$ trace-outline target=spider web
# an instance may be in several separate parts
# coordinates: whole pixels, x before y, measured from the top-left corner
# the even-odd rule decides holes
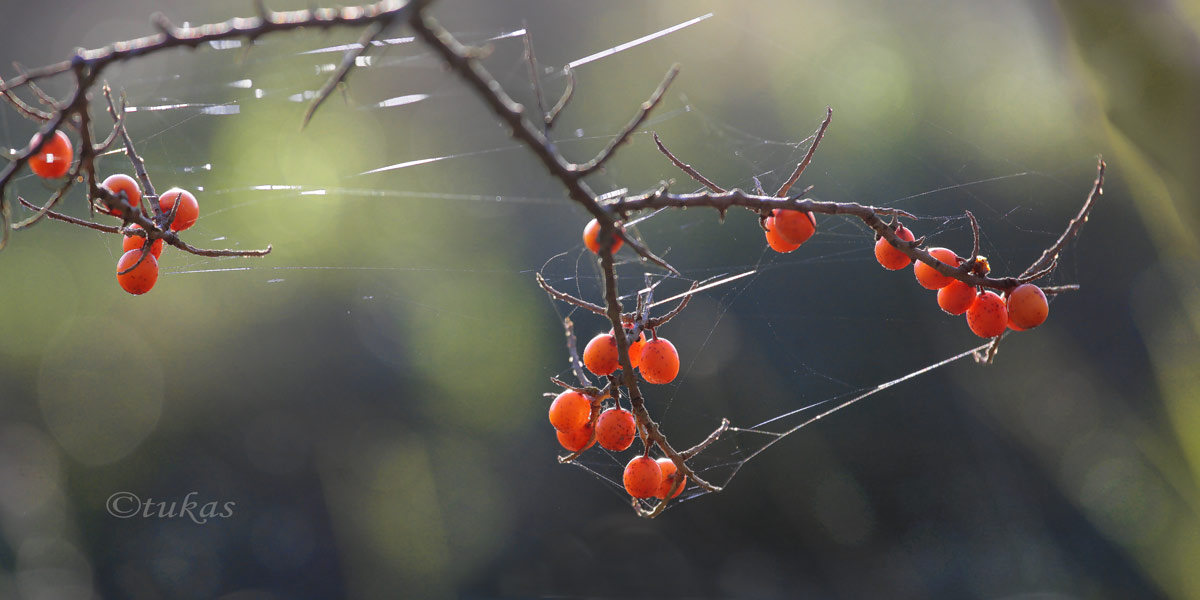
[[[795,276],[810,267],[873,267],[869,231],[855,219],[822,219],[819,237],[797,253],[779,256],[765,249],[752,217],[731,212],[726,229],[715,231],[753,249],[698,264],[688,255],[679,265],[681,278],[651,271],[662,305],[670,305],[693,282],[705,283],[695,297],[708,319],[686,345],[680,378],[672,385],[645,389],[652,416],[667,428],[677,449],[700,440],[725,417],[733,423],[720,439],[689,462],[699,475],[727,489],[744,466],[762,453],[827,416],[865,400],[886,401],[888,390],[965,359],[983,347],[965,334],[959,349],[934,355],[891,373],[885,367],[865,372],[831,367],[812,354],[812,347],[794,343],[795,315],[811,310],[802,304],[784,308],[758,294],[784,276]],[[128,130],[158,171],[175,173],[180,183],[215,181],[217,186],[194,185],[206,197],[204,218],[249,209],[266,202],[279,203],[325,197],[378,202],[409,201],[433,202],[451,208],[497,205],[531,213],[568,202],[551,192],[485,193],[458,190],[394,189],[387,177],[436,165],[472,166],[529,152],[513,142],[419,156],[382,156],[341,177],[342,186],[266,182],[220,188],[220,167],[203,157],[203,142],[180,141],[181,134],[210,127],[209,120],[244,120],[247,105],[296,106],[308,102],[351,44],[306,41],[302,48],[266,37],[250,48],[240,41],[211,44],[206,55],[189,56],[207,66],[184,82],[176,75],[140,77],[120,69],[111,81],[128,95]],[[958,172],[944,172],[915,153],[907,153],[907,162],[929,171],[937,186],[888,198],[862,198],[865,189],[817,160],[806,176],[819,179],[818,197],[900,207],[918,215],[926,237],[969,240],[969,222],[960,214],[941,214],[941,204],[922,201],[952,195],[978,209],[985,224],[982,246],[999,272],[1019,271],[1025,255],[1007,254],[986,236],[991,227],[1008,227],[1043,241],[1058,231],[1027,224],[1050,221],[1017,218],[1028,208],[995,201],[996,186],[1056,184],[1077,194],[1076,183],[1012,163],[1011,171],[975,176],[976,166],[966,162]],[[821,114],[815,111],[810,130],[776,139],[751,132],[675,92],[633,137],[635,146],[648,147],[649,130],[702,130],[738,175],[726,186],[748,189],[778,184],[803,156]],[[679,396],[699,370],[711,369],[730,314],[742,317],[755,312],[767,337],[757,341],[771,348],[787,366],[787,385],[804,393],[767,404],[769,415],[750,402],[737,406],[692,403]],[[327,103],[321,111],[357,111],[383,123],[406,118],[405,111],[469,94],[458,85],[371,98],[355,92],[358,84],[430,71],[435,62],[413,38],[404,35],[377,40],[372,53],[359,59],[347,90]],[[414,267],[361,264],[261,264],[253,259],[223,260],[189,256],[163,268],[164,279],[241,273],[259,283],[281,284],[300,274],[318,278],[333,272],[374,271],[382,278],[403,277],[411,271],[480,273],[436,264]],[[703,243],[718,220],[712,211],[659,211],[639,217],[630,229],[671,261],[678,247]],[[721,24],[721,16],[703,12],[639,35],[611,32],[611,46],[577,57],[555,57],[554,64],[568,63],[583,76],[587,68],[641,50],[669,36]],[[455,31],[462,40],[495,49],[487,64],[512,94],[530,96],[521,49],[525,28],[510,27],[488,32]],[[589,299],[600,299],[599,272],[589,253],[577,244],[539,269],[552,285]],[[572,463],[624,499],[620,473],[631,452],[611,453],[596,447]],[[582,156],[613,138],[615,126],[554,130],[555,143],[569,156]],[[634,168],[618,159],[590,183],[600,194],[641,190],[623,177]],[[622,300],[628,306],[635,299],[645,267],[626,251],[621,254]],[[851,317],[857,330],[916,324],[915,318],[881,314]],[[24,124],[7,111],[0,113],[0,130],[6,139],[23,139]],[[663,177],[675,178],[677,192],[701,189],[661,159]],[[684,504],[709,493],[691,483],[672,505]],[[563,83],[562,69],[546,68],[547,95]],[[993,156],[987,149],[958,138],[965,155]],[[368,290],[364,302],[387,302],[396,296]],[[1074,270],[1069,252],[1057,278],[1067,282]],[[576,310],[556,304],[557,316],[583,320]],[[501,272],[531,278],[532,268]],[[224,236],[212,236],[212,244],[238,243]],[[22,189],[36,188],[36,182],[25,176]],[[241,73],[247,70],[268,74],[247,79]],[[556,376],[571,380],[571,371],[564,367]],[[590,338],[593,322],[578,335]]]

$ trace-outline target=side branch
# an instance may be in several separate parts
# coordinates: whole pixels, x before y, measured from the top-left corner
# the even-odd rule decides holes
[[[600,153],[593,159],[576,167],[581,176],[589,174],[597,170],[608,160],[613,156],[618,147],[625,143],[636,129],[643,123],[650,113],[661,101],[667,90],[679,72],[679,64],[674,64],[668,71],[648,100],[642,103],[636,115]]]
[[[816,150],[823,138],[826,130],[830,124],[833,112],[831,107],[827,107],[827,116],[816,133],[812,144],[801,161],[788,179],[778,190],[775,195],[780,197],[785,196],[803,173],[810,162]]]
[[[1038,260],[1031,264],[1022,274],[1022,278],[1049,268],[1056,262],[1058,256],[1065,247],[1079,232],[1086,221],[1096,200],[1103,192],[1102,188],[1106,166],[1105,162],[1101,156],[1098,160],[1097,175],[1083,205],[1077,215],[1069,222],[1067,227],[1055,244],[1045,250]]]

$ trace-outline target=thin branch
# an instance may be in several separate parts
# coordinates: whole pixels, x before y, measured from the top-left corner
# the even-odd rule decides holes
[[[1103,194],[1102,188],[1106,166],[1105,161],[1100,156],[1097,167],[1097,175],[1083,205],[1077,215],[1071,220],[1063,233],[1057,241],[1043,252],[1039,259],[1035,261],[1022,273],[1022,277],[1049,267],[1057,258],[1066,245],[1077,235],[1086,221],[1097,197]]]
[[[554,106],[544,116],[544,120],[547,129],[553,126],[557,118],[572,98],[575,88],[576,82],[573,69],[568,65],[564,69],[567,81],[564,91]]]
[[[779,188],[775,195],[779,197],[785,196],[806,169],[822,139],[831,121],[833,111],[831,107],[827,107],[827,115],[815,135],[815,139],[798,165],[786,182]]]
[[[680,456],[686,460],[689,460],[706,449],[714,443],[730,428],[731,424],[727,418],[723,418],[719,427],[710,434],[707,438],[691,448],[684,451],[680,452]]]
[[[168,230],[162,232],[160,237],[164,242],[189,253],[200,256],[211,257],[247,257],[264,256],[272,252],[272,246],[268,245],[265,249],[244,250],[224,249],[204,249],[195,247],[182,241],[174,231]],[[140,225],[142,229],[127,229],[116,226],[105,225],[88,221],[53,211],[46,211],[46,218],[112,234],[141,236],[150,237],[145,225]],[[31,210],[38,210],[39,207],[18,196],[19,204]]]
[[[495,116],[510,127],[512,136],[531,150],[551,175],[563,185],[571,199],[581,205],[604,226],[613,226],[614,216],[597,202],[595,195],[583,184],[582,179],[586,173],[581,166],[570,163],[555,148],[542,131],[524,117],[524,107],[514,101],[504,90],[501,84],[479,63],[474,54],[422,10],[431,0],[410,0],[417,12],[409,22],[418,38],[436,52],[450,69],[466,82],[489,108]],[[643,257],[677,275],[678,271],[648,250],[644,245],[620,233],[633,250]]]
[[[590,174],[598,169],[613,156],[618,147],[625,143],[636,129],[643,123],[650,113],[661,101],[667,90],[679,72],[679,65],[675,64],[668,71],[648,100],[642,103],[634,117],[602,151],[593,159],[576,167],[582,175]]]
[[[544,117],[544,122],[549,122],[545,117],[547,115],[539,70],[536,57],[533,46],[532,36],[527,23],[523,22],[524,33],[523,38],[525,50],[524,56],[528,69],[528,73],[531,85],[534,91],[536,103],[538,110]]]
[[[64,222],[83,227],[111,234],[123,234],[124,230],[120,227],[116,226],[105,225],[81,219],[53,211],[48,209],[45,213],[45,217],[49,219]],[[37,206],[18,196],[18,202],[23,206],[33,211],[40,211],[41,207]]]
[[[132,140],[126,129],[122,124],[124,120],[125,110],[125,103],[123,99],[121,109],[117,109],[112,96],[112,89],[106,84],[101,88],[106,99],[108,111],[119,130],[119,134],[122,139],[127,157],[130,161],[143,187],[143,197],[151,198],[152,215],[157,218],[162,214],[157,192],[145,168],[145,162],[136,151]]]
[[[26,103],[10,89],[3,89],[0,94],[21,113],[33,120],[44,122],[52,118],[52,114],[41,110]],[[0,89],[5,86],[4,80],[0,77]]]
[[[969,220],[972,229],[973,239],[972,251],[969,260],[964,263],[963,268],[969,271],[974,269],[977,261],[979,260],[980,240],[980,229],[977,220],[969,210],[966,210],[965,213]]]
[[[737,188],[721,194],[702,192],[691,194],[675,194],[658,191],[618,199],[606,205],[622,216],[638,211],[668,208],[709,207],[722,212],[734,206],[746,208],[760,215],[775,209],[786,209],[833,215],[851,215],[859,218],[880,236],[887,239],[900,251],[912,259],[926,263],[940,273],[960,280],[969,285],[987,287],[1005,292],[1021,284],[1016,277],[996,278],[973,274],[939,261],[917,245],[900,239],[881,217],[898,216],[916,220],[915,216],[895,208],[866,206],[856,203],[840,203],[796,198],[782,198],[751,195]]]
[[[343,26],[363,26],[379,21],[388,21],[428,1],[383,0],[373,4],[327,9],[284,11],[270,11],[262,7],[258,16],[246,18],[233,18],[223,22],[182,28],[176,27],[159,14],[154,21],[160,33],[89,50],[79,50],[71,59],[23,72],[0,87],[0,91],[17,88],[37,80],[68,72],[77,64],[97,73],[111,64],[173,48],[185,47],[194,48],[206,43],[231,39],[255,39],[272,33],[309,28],[326,29]]]
[[[690,165],[683,162],[679,159],[669,150],[665,146],[661,141],[656,131],[653,135],[654,141],[660,152],[664,154],[676,167],[683,171],[696,181],[702,184],[714,193],[725,193],[725,190],[701,174]]]
[[[551,298],[565,302],[592,312],[605,317],[606,313],[604,308],[597,305],[575,297],[569,294],[559,291],[548,284],[540,273],[535,273],[535,278],[538,284]]]
[[[571,367],[576,377],[584,387],[593,385],[585,372],[583,363],[579,355],[577,346],[578,342],[575,334],[572,320],[567,316],[563,321]]]
[[[689,303],[693,293],[701,286],[700,282],[693,282],[689,290],[685,292],[678,305],[672,310],[660,317],[645,320],[645,328],[654,329],[667,323],[680,313]]]
[[[317,110],[328,97],[338,84],[344,81],[356,63],[358,58],[364,55],[369,49],[374,38],[380,34],[386,24],[384,21],[376,21],[368,25],[357,42],[357,46],[346,51],[341,62],[335,71],[320,89],[306,110],[300,126],[301,130],[305,128]]]

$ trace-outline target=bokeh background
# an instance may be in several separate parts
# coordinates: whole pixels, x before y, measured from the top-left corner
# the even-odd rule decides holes
[[[128,297],[112,281],[119,240],[51,221],[14,236],[0,267],[0,598],[177,598],[584,597],[1200,598],[1200,343],[1196,188],[1200,190],[1200,7],[1190,2],[997,2],[444,1],[433,12],[458,36],[476,44],[528,26],[543,65],[557,66],[712,12],[696,25],[579,68],[577,96],[554,133],[566,155],[582,160],[601,148],[675,61],[684,71],[650,124],[680,156],[727,186],[779,185],[829,106],[834,122],[805,180],[821,199],[894,205],[925,217],[913,228],[954,249],[970,247],[963,209],[980,216],[986,253],[999,273],[1018,273],[1052,241],[1083,200],[1101,153],[1111,166],[1104,197],[1052,280],[1083,287],[1056,300],[1043,328],[1008,339],[990,368],[962,360],[886,390],[744,459],[772,437],[741,432],[703,458],[728,489],[681,503],[654,521],[637,519],[610,480],[618,460],[597,452],[585,470],[557,464],[558,447],[545,417],[549,376],[566,374],[561,317],[571,314],[585,339],[606,325],[552,303],[534,286],[533,272],[597,300],[597,271],[579,244],[585,215],[418,43],[377,50],[301,134],[304,92],[317,89],[338,53],[301,53],[355,40],[350,30],[266,38],[257,47],[178,51],[111,69],[107,79],[140,108],[128,122],[157,186],[199,189],[203,216],[187,237],[197,245],[276,248],[265,260],[208,260],[167,250],[158,287],[144,297]],[[648,405],[681,447],[699,439],[724,416],[743,427],[892,380],[978,344],[960,319],[946,317],[906,273],[886,274],[873,262],[869,232],[851,221],[827,217],[814,241],[786,257],[767,253],[752,215],[694,210],[656,215],[636,230],[686,275],[660,288],[679,292],[692,279],[757,270],[755,275],[704,294],[662,333],[678,345],[686,366],[677,383],[648,390]],[[148,34],[153,10],[193,24],[253,13],[249,2],[47,1],[6,6],[0,28],[0,57],[32,66],[61,60],[72,50]],[[641,134],[590,184],[597,190],[644,188],[673,177],[680,192],[694,189]],[[104,504],[117,491],[159,501],[236,502],[232,516],[198,524],[179,518],[115,518]],[[519,38],[501,38],[486,63],[515,98],[533,104]],[[6,107],[0,115],[0,146],[23,145],[34,128]],[[624,292],[635,291],[644,269],[625,254]],[[14,191],[41,199],[47,188],[26,175]],[[442,156],[452,158],[364,176],[372,168]],[[116,155],[102,162],[103,171],[131,171]],[[564,79],[551,73],[543,82],[556,98]],[[785,431],[801,414],[763,427]],[[77,191],[67,212],[87,213]]]

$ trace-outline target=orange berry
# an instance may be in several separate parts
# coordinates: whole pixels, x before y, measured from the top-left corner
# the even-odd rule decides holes
[[[977,296],[974,302],[966,313],[966,319],[971,330],[977,335],[984,338],[996,337],[1003,333],[1008,322],[1008,314],[1004,300],[993,291],[985,291]]]
[[[73,148],[70,140],[66,134],[61,131],[55,131],[53,137],[44,145],[40,151],[29,157],[28,162],[30,168],[37,176],[47,179],[56,179],[64,176],[69,172],[73,159]],[[35,134],[30,143],[31,147],[40,141],[39,135]]]
[[[561,445],[567,450],[573,452],[580,452],[589,448],[596,443],[593,434],[593,428],[589,423],[582,427],[565,432],[561,431],[556,432],[557,437]]]
[[[679,356],[673,344],[665,338],[660,337],[646,342],[642,351],[640,371],[645,381],[654,384],[666,384],[674,380],[679,371],[680,365]]]
[[[629,448],[635,438],[636,432],[636,424],[634,416],[630,411],[620,408],[612,408],[601,413],[596,424],[596,438],[602,448],[612,451],[623,451]]]
[[[923,262],[917,261],[914,265],[914,273],[920,285],[928,289],[935,290],[940,289],[950,284],[955,279],[942,274],[932,267]],[[959,266],[959,259],[955,253],[945,248],[933,248],[928,251],[934,258],[953,267]]]
[[[600,254],[600,244],[599,237],[601,229],[597,219],[592,219],[585,227],[583,234],[583,239],[586,247],[595,254]],[[619,236],[614,238],[612,246],[612,253],[615,254],[623,244],[623,241]]]
[[[952,315],[960,315],[967,311],[975,301],[977,294],[975,287],[956,279],[938,291],[937,300],[942,310]]]
[[[908,266],[912,261],[912,259],[899,250],[883,237],[876,241],[875,250],[875,255],[878,261],[885,269],[892,270],[898,270]],[[901,225],[895,232],[900,239],[906,241],[913,241],[915,238],[911,231]]]
[[[139,186],[136,180],[129,176],[124,174],[113,174],[106,178],[100,185],[115,195],[124,192],[127,200],[130,205],[135,208],[139,207],[142,194]],[[105,206],[101,208],[102,211],[115,216],[121,214],[116,210]]]
[[[645,343],[645,331],[642,332],[637,340],[630,340],[631,331],[626,331],[626,338],[629,343],[628,352],[630,359],[632,368],[638,368],[643,347]],[[610,329],[609,335],[614,335],[614,331]]]
[[[768,217],[765,221],[765,225],[766,229],[765,234],[768,245],[777,252],[782,253],[787,253],[795,250],[799,248],[801,244],[792,242],[779,233],[778,228],[773,217]]]
[[[597,375],[603,376],[611,374],[620,368],[618,351],[614,335],[603,333],[594,337],[585,347],[583,355],[583,362],[590,371]]]
[[[1024,331],[1024,328],[1022,328],[1013,323],[1010,313],[1007,325],[1008,328],[1014,331]]]
[[[591,414],[591,399],[580,393],[571,390],[567,390],[556,397],[549,408],[549,419],[552,425],[559,431],[572,431],[583,427],[589,423]]]
[[[145,257],[137,267],[127,273],[121,274],[121,272],[134,266],[142,256],[141,248],[127,251],[121,256],[117,264],[117,279],[120,286],[130,294],[139,295],[146,293],[155,285],[158,275],[158,267],[156,258],[152,254]]]
[[[165,214],[169,214],[174,206],[176,200],[180,200],[180,205],[176,212],[174,220],[170,225],[170,229],[176,231],[183,231],[191,227],[199,217],[199,209],[197,200],[190,192],[177,188],[172,188],[160,196],[159,201],[161,210]]]
[[[654,496],[662,482],[662,472],[658,462],[647,456],[638,456],[631,460],[624,469],[623,482],[626,490],[633,498],[648,498]]]
[[[674,462],[669,458],[664,457],[656,460],[662,473],[662,481],[654,496],[660,499],[665,499],[675,483],[677,468]],[[685,475],[684,480],[679,487],[671,497],[674,498],[679,496],[687,484]]]
[[[779,234],[789,242],[800,245],[806,242],[815,232],[815,218],[812,213],[805,211],[782,209],[776,209],[771,212]]]
[[[123,241],[123,253],[133,249],[142,249],[147,238],[134,235],[125,235]],[[160,257],[163,250],[163,241],[160,237],[152,243],[150,248],[152,256],[156,259]],[[134,224],[129,228],[134,229],[141,229],[140,225]]]
[[[1036,285],[1029,283],[1025,283],[1012,290],[1007,301],[1008,317],[1010,323],[1015,325],[1014,329],[1019,330],[1031,329],[1043,323],[1048,315],[1048,301],[1043,291]]]

